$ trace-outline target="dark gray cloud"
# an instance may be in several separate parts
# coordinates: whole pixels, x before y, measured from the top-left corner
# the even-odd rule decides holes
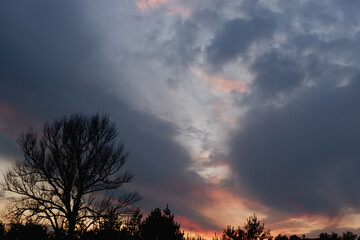
[[[277,52],[271,52],[260,56],[256,60],[251,69],[257,75],[253,81],[253,87],[256,92],[258,96],[270,97],[274,97],[279,93],[290,91],[300,85],[304,79],[304,74],[302,73],[301,66],[296,60]]]
[[[347,87],[324,86],[318,87],[307,87],[284,107],[258,107],[251,110],[246,116],[243,129],[233,140],[232,151],[233,163],[237,170],[241,181],[246,182],[246,191],[254,197],[267,205],[289,212],[297,213],[304,212],[337,215],[343,207],[358,208],[360,196],[356,188],[360,181],[357,171],[360,167],[358,143],[360,139],[360,110],[353,104],[359,101],[359,94],[360,87],[358,74]]]
[[[70,105],[75,106],[87,94],[86,87],[99,79],[96,79],[103,67],[96,58],[98,41],[81,16],[81,12],[77,11],[78,5],[70,1],[63,3],[52,3],[45,1],[35,1],[31,4],[24,1],[7,3],[2,2],[0,6],[2,27],[0,29],[2,52],[0,59],[0,85],[1,97],[7,100],[19,111],[40,116],[44,119],[49,116],[44,110],[55,112],[66,111],[66,107]]]
[[[16,157],[21,157],[21,154],[19,154],[18,146],[15,139],[13,139],[5,135],[1,134],[0,135],[0,159],[1,157],[4,159],[15,160]]]
[[[360,81],[358,60],[359,46],[359,33],[356,29],[357,16],[350,14],[359,7],[357,3],[349,1],[350,7],[338,1],[319,1],[294,4],[289,1],[281,1],[285,4],[273,4],[274,14],[271,20],[277,23],[273,35],[275,40],[256,54],[249,65],[254,77],[248,94],[240,99],[238,104],[248,109],[239,121],[241,128],[231,139],[231,166],[241,193],[271,208],[273,213],[283,220],[287,216],[303,216],[303,214],[318,214],[333,217],[345,216],[344,209],[351,209],[355,212],[359,211],[360,196],[356,190],[360,180],[357,170],[360,166],[358,142],[360,138],[360,112],[355,104],[359,101]],[[252,6],[248,14],[258,15]]]
[[[211,65],[217,69],[221,69],[223,65],[231,61],[236,59],[240,55],[246,52],[251,45],[257,40],[271,38],[275,25],[272,19],[260,18],[261,17],[248,20],[240,18],[233,19],[225,23],[215,34],[215,36],[210,45],[206,49],[207,60]]]

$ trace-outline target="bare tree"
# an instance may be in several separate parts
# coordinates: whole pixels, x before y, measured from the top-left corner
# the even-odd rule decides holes
[[[18,142],[24,154],[24,160],[19,160],[6,174],[2,185],[5,190],[21,195],[14,202],[14,208],[9,212],[10,216],[18,218],[29,218],[34,219],[38,222],[46,222],[52,226],[56,234],[66,231],[69,239],[74,237],[76,229],[81,227],[88,228],[100,220],[115,215],[120,216],[131,213],[129,206],[139,199],[137,192],[125,194],[115,200],[111,196],[109,191],[117,189],[132,180],[133,175],[127,171],[121,171],[128,155],[124,150],[124,144],[116,144],[117,130],[114,124],[109,121],[109,116],[105,114],[97,114],[93,116],[74,114],[69,117],[63,117],[51,123],[47,122],[44,126],[41,138],[31,128],[21,135]]]

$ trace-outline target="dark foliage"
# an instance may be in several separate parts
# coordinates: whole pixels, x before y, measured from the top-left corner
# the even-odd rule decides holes
[[[356,240],[357,238],[357,234],[355,234],[349,231],[345,232],[342,234],[342,235],[341,239],[344,240]]]
[[[9,240],[26,240],[30,239],[45,240],[50,239],[50,235],[51,236],[48,232],[46,227],[41,225],[30,223],[26,223],[25,225],[18,223],[15,223],[11,224],[10,228],[4,235],[4,239]]]
[[[295,235],[291,235],[289,238],[289,240],[301,240],[301,238],[299,236]]]
[[[5,237],[6,230],[5,229],[5,224],[0,221],[0,239],[4,239]]]
[[[244,240],[245,238],[245,231],[239,227],[236,230],[235,228],[231,226],[227,226],[227,228],[223,230],[223,234],[221,239],[224,240]]]
[[[270,230],[265,231],[264,228],[264,223],[261,224],[259,220],[257,218],[256,214],[254,214],[248,218],[246,223],[244,227],[246,234],[246,239],[249,240],[254,240],[261,239],[259,240],[265,239],[270,237]]]
[[[278,234],[279,235],[275,237],[275,240],[289,240],[289,239],[286,235]]]
[[[138,240],[142,239],[141,236],[141,225],[143,220],[142,219],[143,216],[140,210],[139,209],[135,211],[131,218],[126,221],[125,221],[124,225],[121,229],[120,234],[121,239],[126,240]]]
[[[264,224],[261,224],[256,215],[254,214],[255,215],[249,217],[247,220],[243,229],[239,227],[237,229],[233,228],[235,227],[227,226],[227,228],[223,230],[222,240],[259,240],[266,239],[270,237],[270,230],[264,231]]]
[[[146,219],[142,222],[141,226],[141,230],[142,238],[148,240],[179,240],[183,239],[183,233],[180,229],[180,225],[174,221],[174,216],[168,207],[162,211],[158,208],[152,210]]]

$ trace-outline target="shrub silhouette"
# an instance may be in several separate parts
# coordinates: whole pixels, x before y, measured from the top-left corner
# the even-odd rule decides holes
[[[26,240],[30,239],[45,240],[49,239],[49,235],[46,227],[41,225],[34,224],[30,222],[24,225],[19,223],[12,223],[10,227],[10,228],[5,235],[5,239],[8,240]]]

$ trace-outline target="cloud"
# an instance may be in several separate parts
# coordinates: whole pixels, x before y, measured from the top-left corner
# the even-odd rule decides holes
[[[234,182],[229,183],[233,188],[236,183],[238,192],[272,209],[268,214],[270,226],[277,231],[290,231],[296,229],[297,233],[316,232],[320,229],[337,228],[340,219],[349,213],[344,213],[345,209],[351,209],[351,213],[356,215],[360,210],[359,200],[360,196],[355,189],[360,180],[355,170],[360,166],[357,158],[359,151],[356,145],[360,137],[358,120],[360,115],[355,103],[359,101],[359,87],[358,46],[354,43],[359,40],[358,30],[355,30],[357,16],[353,18],[349,13],[353,11],[334,0],[329,6],[325,1],[308,2],[296,5],[284,1],[283,4],[270,3],[273,10],[273,22],[276,22],[276,28],[272,34],[273,39],[267,42],[262,49],[250,48],[243,50],[242,55],[246,52],[251,57],[246,60],[253,75],[247,95],[238,101],[237,105],[247,108],[237,120],[240,127],[237,132],[233,132],[230,143],[230,166],[234,174]],[[235,53],[234,57],[228,61],[233,64],[238,58]],[[353,2],[351,8],[357,9],[358,5]],[[250,16],[257,12],[247,12]]]
[[[360,111],[351,105],[359,100],[359,87],[358,76],[346,87],[327,86],[329,87],[308,87],[282,107],[269,106],[257,107],[248,112],[244,120],[243,129],[234,138],[232,142],[232,164],[237,170],[238,175],[242,182],[246,184],[245,191],[250,195],[264,204],[291,213],[305,213],[326,214],[334,216],[338,215],[343,207],[359,209],[360,194],[355,190],[360,181],[356,169],[360,166],[357,157],[360,153],[356,143],[360,140],[359,122]]]
[[[246,84],[239,81],[227,78],[220,77],[215,75],[209,75],[204,72],[200,70],[194,70],[195,73],[199,79],[210,85],[210,89],[213,93],[218,91],[228,93],[234,92],[237,93],[243,93],[247,91],[248,87]]]
[[[257,58],[251,67],[252,71],[257,75],[253,81],[253,90],[256,91],[258,96],[269,97],[275,97],[278,93],[282,93],[290,91],[300,86],[305,77],[301,69],[301,65],[296,62],[296,60],[284,55],[277,52],[272,52],[261,55]]]
[[[75,20],[78,16],[78,5],[69,1],[61,4],[38,1],[29,4],[25,1],[16,2],[1,7],[1,21],[5,23],[1,30],[1,43],[2,49],[0,73],[1,73],[0,84],[2,90],[2,97],[18,111],[25,115],[39,115],[41,119],[50,118],[49,114],[44,112],[44,108],[54,113],[64,111],[68,105],[77,105],[82,98],[82,94],[86,96],[85,88],[97,80],[95,76],[100,72],[102,67],[96,61],[97,49],[94,45],[99,43],[89,28],[83,20]],[[24,27],[24,22],[27,22],[27,28]]]
[[[171,39],[167,40],[159,47],[158,52],[164,54],[160,57],[163,61],[164,59],[166,63],[172,67],[186,67],[190,66],[196,59],[200,53],[200,46],[197,44],[198,32],[200,30],[197,24],[190,20],[186,20],[184,21],[179,19],[173,24],[172,28],[173,33]]]
[[[136,4],[140,11],[145,12],[152,10],[150,9],[154,9],[158,8],[163,5],[169,2],[169,0],[140,0],[136,1]]]
[[[26,1],[8,3],[5,7],[0,5],[0,20],[4,23],[0,30],[0,45],[3,46],[0,58],[0,81],[1,97],[8,104],[0,103],[0,113],[6,113],[6,117],[21,119],[21,124],[16,121],[8,122],[8,128],[17,128],[22,131],[24,125],[35,125],[40,128],[44,121],[54,119],[63,115],[78,112],[92,114],[100,111],[108,113],[119,129],[119,140],[124,142],[130,154],[126,167],[135,173],[135,181],[128,186],[139,190],[145,200],[138,204],[148,210],[168,204],[175,213],[180,212],[184,216],[197,220],[206,226],[206,222],[200,214],[193,211],[192,206],[200,205],[203,198],[195,201],[191,192],[200,192],[207,187],[198,175],[188,170],[192,160],[185,149],[173,139],[180,132],[177,126],[167,121],[157,118],[156,114],[144,112],[137,109],[116,92],[116,86],[122,86],[120,93],[125,92],[133,96],[137,94],[130,88],[126,88],[128,79],[122,79],[125,70],[111,67],[101,45],[104,41],[93,26],[88,24],[91,18],[85,13],[92,10],[78,2],[66,1],[59,4],[46,1],[35,1],[30,4]],[[10,160],[13,153],[21,154],[13,145],[16,136],[4,136],[0,134],[0,156],[6,155]]]
[[[272,19],[267,19],[258,17],[248,20],[240,18],[236,18],[227,22],[216,32],[214,37],[211,43],[206,49],[206,53],[208,62],[216,69],[221,69],[223,65],[231,61],[235,60],[242,54],[244,54],[255,41],[263,39],[270,39],[274,30],[275,25]]]
[[[355,212],[359,210],[359,195],[354,190],[359,181],[356,172],[358,165],[356,144],[359,140],[358,121],[360,113],[356,107],[359,97],[359,39],[358,14],[359,4],[355,1],[305,1],[296,3],[289,1],[235,1],[209,0],[187,1],[165,0],[89,2],[85,4],[67,0],[60,3],[36,0],[30,3],[26,0],[0,4],[0,116],[0,157],[10,162],[19,153],[15,141],[18,134],[29,124],[39,129],[44,121],[75,112],[93,113],[106,111],[119,128],[120,136],[131,154],[127,166],[137,174],[129,189],[138,188],[145,199],[138,204],[147,210],[169,204],[170,208],[186,222],[191,219],[202,226],[196,229],[213,229],[230,219],[241,224],[250,210],[273,219],[272,226],[282,229],[294,228],[311,231],[335,223],[343,208],[353,208]],[[198,162],[197,156],[204,154],[211,156],[217,153],[222,154],[218,161]],[[222,189],[215,194],[214,185]],[[241,214],[232,216],[235,208]],[[201,69],[197,76],[192,69]],[[306,221],[316,224],[309,228]],[[226,142],[229,134],[232,140]],[[215,218],[221,215],[221,222]]]
[[[23,156],[19,153],[19,149],[15,139],[12,138],[2,134],[0,134],[0,163],[3,163],[3,159],[4,160],[12,161],[18,158]]]

